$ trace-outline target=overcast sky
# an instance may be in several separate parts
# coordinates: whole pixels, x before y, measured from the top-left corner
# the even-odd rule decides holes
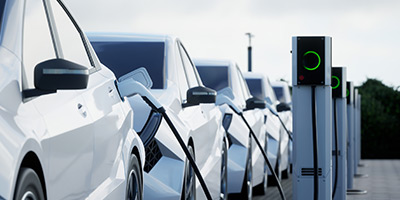
[[[184,44],[192,58],[213,58],[232,59],[237,61],[242,70],[247,70],[247,50],[248,40],[244,33],[251,32],[256,36],[252,39],[253,51],[253,71],[266,73],[273,80],[283,79],[291,81],[291,37],[299,35],[324,35],[333,37],[333,66],[348,66],[348,78],[358,85],[365,81],[367,77],[380,79],[386,84],[395,87],[400,86],[400,51],[400,1],[354,0],[313,0],[301,1],[243,0],[94,0],[64,0],[85,31],[108,31],[171,34],[178,36]]]

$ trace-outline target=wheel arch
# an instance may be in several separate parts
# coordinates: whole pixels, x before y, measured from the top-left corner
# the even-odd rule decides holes
[[[33,151],[28,151],[30,152],[27,152],[22,160],[18,171],[17,180],[17,182],[20,174],[20,170],[23,168],[29,168],[35,171],[35,172],[39,177],[43,190],[45,198],[46,200],[47,198],[47,192],[46,185],[43,168],[39,158]],[[16,188],[15,186],[13,196],[15,195],[16,191],[15,192]]]

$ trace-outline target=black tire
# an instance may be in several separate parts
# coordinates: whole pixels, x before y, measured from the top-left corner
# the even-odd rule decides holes
[[[189,162],[188,158],[186,158],[185,165],[184,179],[183,184],[182,191],[181,200],[195,200],[196,198],[196,179],[194,171]],[[188,146],[188,149],[190,154],[193,158],[195,161],[195,156],[194,151],[192,146]]]
[[[126,190],[126,195],[125,199],[128,200],[142,200],[143,198],[143,182],[141,166],[138,159],[135,154],[132,154],[130,158],[130,163],[129,165],[127,177],[128,177],[127,181]]]
[[[256,195],[265,195],[268,185],[268,167],[266,161],[264,161],[264,175],[262,183],[259,184],[253,188],[253,194]],[[267,154],[267,137],[266,135],[264,150]]]
[[[279,181],[283,180],[282,179],[282,170],[281,172],[279,168],[280,164],[280,156],[279,156],[277,161],[276,163],[275,170],[274,170],[276,174]],[[274,175],[269,175],[269,181],[270,179],[269,184],[271,186],[277,186],[278,184],[277,185],[277,180],[272,176]]]
[[[43,190],[42,185],[38,176],[34,170],[30,168],[21,168],[19,172],[19,173],[15,190],[14,199],[19,200],[44,200],[45,196]]]
[[[220,200],[227,200],[228,198],[228,194],[227,192],[228,188],[228,184],[227,180],[228,174],[227,175],[228,169],[227,170],[228,155],[228,151],[226,143],[226,141],[224,138],[222,146],[221,166],[221,172],[220,191]]]
[[[290,171],[289,173],[290,170],[290,166],[288,165],[286,169],[282,171],[282,179],[288,179],[290,175]]]
[[[246,169],[241,192],[239,195],[241,200],[251,200],[252,198],[253,193],[252,176],[252,155],[251,136],[249,139],[249,145],[246,165]]]

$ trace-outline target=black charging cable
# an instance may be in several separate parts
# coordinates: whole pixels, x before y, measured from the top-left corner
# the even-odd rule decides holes
[[[242,119],[245,123],[249,130],[252,137],[255,141],[261,152],[268,166],[268,167],[273,175],[273,176],[277,183],[279,192],[282,199],[285,200],[286,200],[286,198],[283,190],[279,180],[274,170],[273,169],[271,164],[268,158],[267,157],[266,153],[262,147],[259,141],[251,127],[244,116],[242,112],[238,113],[237,113]],[[231,109],[234,110],[236,112],[234,108]]]
[[[158,112],[163,116],[174,135],[175,136],[189,161],[189,162],[195,173],[201,185],[207,199],[208,200],[212,200],[211,195],[201,174],[199,169],[190,153],[187,148],[183,140],[180,136],[177,130],[170,119],[165,110],[164,107],[157,108],[147,97],[143,96],[142,95],[143,100],[154,110]]]
[[[333,189],[332,198],[334,198],[336,193],[338,177],[338,171],[339,165],[338,167],[339,159],[338,140],[338,132],[337,113],[336,102],[336,98],[334,98],[333,101],[334,122],[335,136],[335,161],[336,165],[335,170],[334,185]]]
[[[316,96],[315,94],[316,86],[313,86],[311,87],[312,91],[312,121],[313,141],[313,156],[314,176],[314,200],[318,200],[318,187],[319,182],[318,161],[318,146],[317,127],[317,121],[316,117],[317,113],[316,102]]]
[[[288,135],[290,140],[293,141],[292,133],[288,130],[286,126],[280,116],[277,114],[276,115],[274,114],[280,121],[285,130]]]

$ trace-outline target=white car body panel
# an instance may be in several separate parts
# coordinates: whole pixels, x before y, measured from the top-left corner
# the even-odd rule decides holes
[[[164,65],[164,79],[163,88],[150,90],[167,111],[167,113],[176,127],[180,135],[188,146],[193,141],[196,162],[208,186],[214,200],[220,197],[220,173],[222,141],[225,136],[225,132],[222,126],[222,114],[217,106],[213,104],[201,104],[197,106],[182,107],[183,102],[181,96],[186,96],[186,92],[180,91],[180,84],[189,84],[180,82],[178,75],[178,70],[179,62],[183,62],[176,56],[180,54],[176,44],[181,44],[177,37],[161,35],[144,35],[129,33],[124,34],[120,33],[88,33],[92,44],[99,42],[161,42],[165,44]],[[184,174],[184,169],[186,157],[166,123],[163,119],[154,137],[162,156],[150,170],[144,173],[144,199],[179,199],[181,194]],[[137,95],[129,98],[130,105],[135,112],[144,113],[141,116],[135,115],[135,129],[138,133],[145,129],[146,122],[151,110]],[[205,197],[199,182],[196,185],[196,194],[198,199],[204,199]]]
[[[0,83],[0,197],[6,199],[13,199],[18,174],[22,161],[27,154],[36,156],[43,173],[47,199],[97,199],[101,198],[116,199],[121,199],[125,198],[127,168],[131,153],[135,147],[138,153],[138,159],[144,159],[144,147],[139,137],[132,129],[132,123],[133,113],[128,103],[121,101],[114,84],[115,77],[106,67],[97,65],[98,61],[94,61],[96,67],[90,75],[87,89],[79,90],[58,90],[57,93],[38,96],[31,99],[24,99],[22,95],[22,76],[23,72],[22,49],[22,43],[24,8],[25,1],[7,0],[1,26],[0,55],[0,72],[2,76]],[[77,104],[82,104],[79,110]],[[51,0],[52,4],[57,2]],[[93,55],[93,60],[97,57]]]

